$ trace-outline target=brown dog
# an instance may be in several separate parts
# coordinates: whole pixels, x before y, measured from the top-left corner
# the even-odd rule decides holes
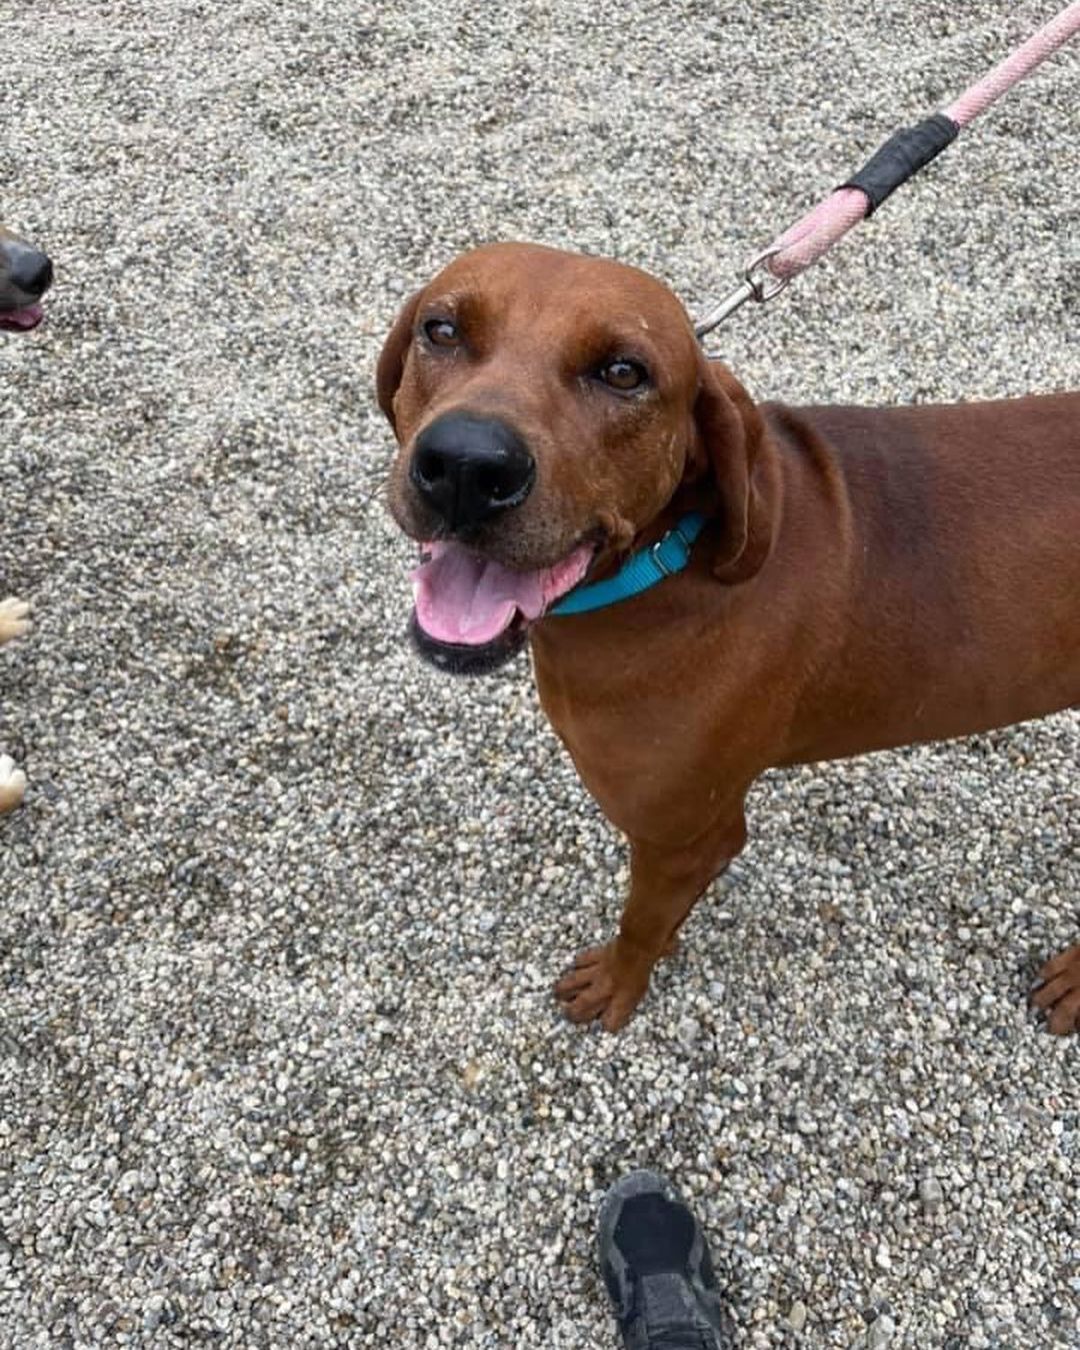
[[[415,575],[414,635],[421,651],[445,670],[490,669],[530,639],[541,703],[603,811],[631,840],[631,891],[614,941],[583,953],[555,990],[571,1020],[601,1019],[608,1031],[624,1025],[696,899],[745,845],[744,794],[764,769],[974,733],[1080,703],[1080,394],[971,405],[889,408],[756,406],[726,368],[703,357],[681,304],[661,283],[629,267],[533,246],[496,244],[456,260],[408,302],[391,331],[378,365],[378,397],[401,445],[390,479],[390,509],[428,556]],[[614,573],[623,556],[661,538],[691,509],[708,516],[687,568],[632,599],[587,614],[553,616],[548,608],[577,582]],[[1057,1033],[1080,1021],[1080,946],[1046,965],[1036,1000]]]
[[[40,300],[52,281],[52,263],[44,253],[0,227],[0,330],[23,332],[34,329],[44,317]],[[8,755],[0,755],[0,813],[11,811],[23,800],[26,779]],[[26,632],[29,627],[27,603],[14,597],[0,601],[0,645]]]

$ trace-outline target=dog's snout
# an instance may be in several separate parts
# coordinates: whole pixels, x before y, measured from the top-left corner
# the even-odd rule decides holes
[[[39,250],[20,241],[8,240],[3,245],[3,257],[8,284],[24,294],[27,298],[35,300],[43,296],[53,282],[53,265],[48,256]]]
[[[421,433],[415,444],[409,478],[430,508],[442,518],[451,533],[468,533],[495,515],[525,501],[535,480],[535,462],[520,434],[499,419],[456,413],[440,417]]]

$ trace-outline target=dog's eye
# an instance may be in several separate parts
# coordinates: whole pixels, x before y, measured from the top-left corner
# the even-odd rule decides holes
[[[460,341],[459,331],[455,323],[448,319],[430,319],[423,324],[423,330],[426,337],[432,345],[445,348],[456,347]]]
[[[639,388],[648,381],[648,372],[640,362],[627,358],[618,358],[605,364],[598,372],[600,379],[611,388],[619,392],[630,392]]]

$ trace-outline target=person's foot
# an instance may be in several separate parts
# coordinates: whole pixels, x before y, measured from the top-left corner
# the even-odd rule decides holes
[[[604,1281],[610,1296],[626,1350],[729,1350],[733,1343],[733,1321],[722,1303],[705,1237],[695,1217],[670,1182],[655,1172],[640,1170],[622,1177],[607,1193],[599,1214],[598,1253]]]

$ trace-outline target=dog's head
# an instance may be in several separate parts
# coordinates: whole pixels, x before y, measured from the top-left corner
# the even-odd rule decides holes
[[[702,356],[685,310],[666,285],[630,266],[529,245],[501,244],[482,248],[456,260],[404,305],[383,348],[377,371],[378,399],[401,445],[390,476],[389,508],[403,530],[420,543],[425,559],[414,576],[414,634],[422,653],[443,669],[474,672],[494,668],[521,646],[528,627],[598,564],[626,551],[687,485],[724,522],[714,561],[719,574],[736,580],[751,551],[752,474],[760,423],[745,393],[728,373]]]
[[[53,273],[52,263],[47,255],[0,226],[0,329],[12,331],[27,331],[36,327],[44,317],[40,300],[52,283]]]

